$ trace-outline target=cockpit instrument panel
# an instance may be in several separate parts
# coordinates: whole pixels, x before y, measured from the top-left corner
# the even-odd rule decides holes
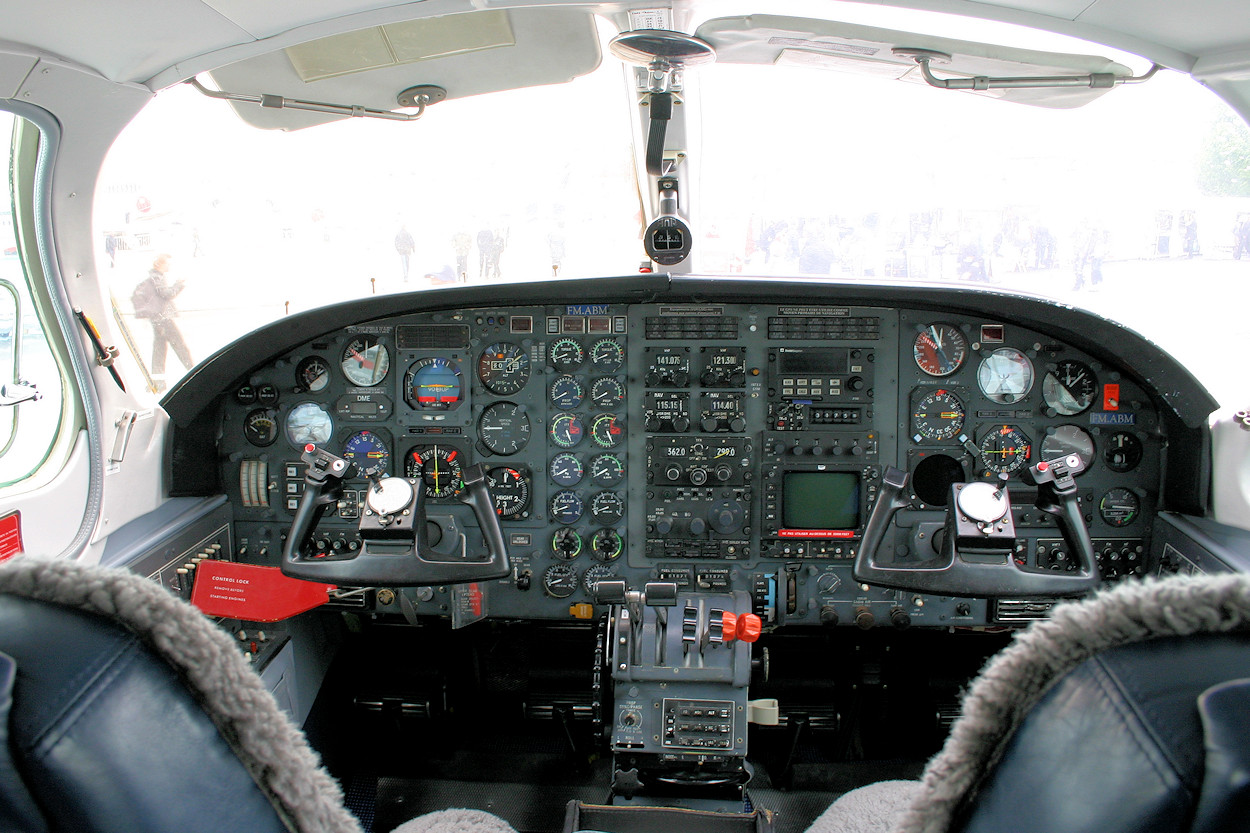
[[[398,314],[325,333],[248,372],[220,400],[219,457],[245,560],[274,558],[302,494],[301,448],[312,442],[355,464],[343,496],[321,522],[316,540],[333,552],[353,547],[368,478],[398,473],[422,484],[433,546],[453,558],[482,546],[471,510],[461,502],[464,469],[482,462],[516,569],[481,596],[488,616],[555,619],[595,615],[594,582],[609,575],[635,586],[661,579],[692,590],[745,591],[768,625],[898,623],[940,627],[995,624],[995,607],[980,599],[934,598],[858,584],[850,574],[887,465],[908,471],[908,509],[897,514],[878,554],[888,561],[926,560],[937,550],[953,486],[980,480],[1009,485],[1018,563],[1041,569],[1069,570],[1070,554],[1052,516],[1035,508],[1036,490],[1021,475],[1037,461],[1077,454],[1086,466],[1076,483],[1091,537],[1108,580],[1145,572],[1162,477],[1165,426],[1155,403],[1131,374],[1043,329],[975,314],[863,305],[703,302],[516,306]],[[452,588],[401,592],[405,603],[382,613],[445,615],[454,604]]]

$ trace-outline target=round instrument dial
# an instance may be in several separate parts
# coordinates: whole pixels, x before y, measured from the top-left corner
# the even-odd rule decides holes
[[[602,448],[612,448],[619,444],[624,438],[623,420],[619,419],[614,413],[603,413],[595,416],[592,422],[591,432],[594,442]]]
[[[549,347],[549,359],[552,366],[561,371],[568,371],[578,368],[585,362],[585,350],[578,341],[572,338],[565,337],[555,340]]]
[[[583,577],[582,582],[584,588],[587,593],[593,596],[595,592],[595,585],[600,581],[620,578],[611,568],[603,564],[596,564],[587,569]]]
[[[409,367],[405,379],[405,399],[412,408],[423,411],[454,411],[462,402],[463,391],[460,367],[454,362],[442,357],[427,357],[418,360]]]
[[[1046,374],[1043,380],[1042,389],[1043,398],[1047,406],[1060,415],[1069,416],[1079,414],[1090,408],[1095,399],[1097,390],[1097,379],[1092,369],[1083,363],[1075,360],[1064,360]]]
[[[620,342],[613,338],[602,338],[594,343],[590,352],[591,363],[599,372],[614,373],[623,366],[625,358],[625,351]]]
[[[528,416],[518,404],[510,402],[497,402],[487,407],[482,413],[478,423],[479,438],[484,446],[494,454],[505,456],[517,453],[528,443],[530,432],[530,422]]]
[[[552,518],[558,522],[566,525],[577,522],[582,516],[584,512],[584,503],[581,497],[574,491],[570,489],[565,489],[557,492],[550,500],[550,510]]]
[[[266,383],[259,386],[256,390],[256,399],[260,405],[271,406],[276,405],[279,399],[279,391],[277,386],[271,383]]]
[[[625,400],[625,389],[623,384],[614,377],[602,377],[595,380],[591,387],[590,395],[592,402],[596,408],[603,410],[613,409]]]
[[[554,598],[561,599],[569,597],[578,589],[579,583],[578,573],[574,568],[566,564],[557,564],[550,567],[544,572],[542,581],[544,592]]]
[[[496,342],[486,347],[479,358],[477,370],[479,378],[485,387],[493,393],[500,395],[510,395],[518,392],[524,388],[530,376],[530,362],[528,354],[518,345],[508,342]]]
[[[244,420],[243,426],[244,436],[251,444],[261,447],[266,447],[274,443],[278,435],[278,430],[276,414],[271,408],[259,408],[248,413]]]
[[[326,360],[319,356],[311,356],[304,359],[296,366],[296,382],[304,390],[310,392],[319,392],[328,386],[330,379],[330,367]]]
[[[1031,391],[1034,380],[1034,371],[1032,363],[1022,352],[1013,348],[1000,348],[984,359],[979,366],[977,375],[978,383],[983,394],[992,401],[1001,404],[1013,404],[1023,399]]]
[[[307,444],[322,445],[330,439],[333,429],[332,417],[320,403],[306,402],[297,405],[287,414],[284,425],[287,439],[294,447],[301,448]]]
[[[258,395],[256,387],[249,385],[244,385],[235,391],[235,399],[239,404],[248,405],[256,402]]]
[[[354,463],[359,474],[364,477],[372,477],[385,473],[390,456],[390,450],[382,439],[372,431],[362,430],[352,435],[345,444],[342,456],[350,462]]]
[[[606,526],[617,524],[625,515],[625,503],[620,494],[614,491],[602,491],[593,496],[590,505],[591,514],[596,523]]]
[[[422,481],[426,496],[432,498],[445,498],[454,495],[462,486],[463,473],[460,449],[451,446],[435,444],[415,447],[409,452],[405,466],[407,477],[418,478]]]
[[[563,527],[556,530],[553,534],[551,541],[552,552],[558,558],[568,561],[575,559],[582,551],[583,543],[580,535],[573,528]]]
[[[346,378],[354,385],[362,387],[373,387],[381,384],[389,372],[389,349],[374,336],[363,336],[353,339],[344,350],[341,361],[341,368]]]
[[[549,398],[552,405],[563,410],[570,410],[579,406],[583,401],[585,392],[581,383],[574,377],[570,375],[561,375],[554,380],[549,389]]]
[[[575,414],[564,413],[556,416],[550,421],[549,434],[553,443],[562,448],[571,448],[579,444],[584,434],[583,424],[580,417]]]
[[[1141,510],[1140,500],[1136,494],[1127,488],[1118,487],[1110,490],[1102,497],[1099,503],[1099,511],[1102,518],[1108,525],[1119,528],[1132,524],[1139,517]]]
[[[487,484],[494,501],[496,512],[503,520],[513,520],[527,517],[530,503],[530,490],[529,479],[517,469],[504,466],[491,469],[486,474]]]
[[[1024,433],[1017,427],[1010,425],[1004,425],[992,429],[980,442],[980,459],[986,470],[994,474],[1012,473],[1020,469],[1030,457],[1030,442]]]
[[[582,480],[584,472],[582,464],[578,457],[572,453],[564,452],[555,456],[551,461],[549,471],[551,479],[560,486],[567,487],[574,486]]]
[[[1140,463],[1143,455],[1143,446],[1141,442],[1135,435],[1123,432],[1118,432],[1108,437],[1103,454],[1103,459],[1108,469],[1120,473],[1131,471]]]
[[[614,529],[600,529],[594,533],[591,543],[591,553],[596,560],[603,562],[609,562],[618,558],[623,553],[623,541],[621,537]]]
[[[917,403],[913,415],[914,430],[920,437],[933,440],[945,440],[957,436],[963,428],[966,412],[964,405],[950,390],[938,389],[925,394]]]
[[[968,343],[966,338],[956,325],[935,322],[927,327],[917,335],[913,347],[913,353],[916,364],[926,374],[937,377],[949,376],[959,370],[968,356]]]
[[[624,464],[616,454],[604,453],[596,456],[590,462],[591,479],[596,485],[603,487],[610,487],[616,485],[624,479]]]
[[[1043,439],[1040,448],[1040,460],[1049,461],[1075,454],[1079,456],[1087,471],[1095,458],[1095,448],[1093,439],[1086,431],[1076,425],[1061,425]]]

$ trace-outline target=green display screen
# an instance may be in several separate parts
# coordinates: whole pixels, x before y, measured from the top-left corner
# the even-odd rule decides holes
[[[860,525],[860,503],[859,474],[854,472],[786,472],[783,477],[783,526],[792,529],[854,529]]]

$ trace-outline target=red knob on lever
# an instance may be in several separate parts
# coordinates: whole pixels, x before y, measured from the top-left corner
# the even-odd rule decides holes
[[[736,625],[736,637],[744,642],[753,643],[758,640],[762,630],[762,624],[761,619],[757,615],[750,613],[745,613],[738,617]]]
[[[722,641],[727,644],[735,640],[738,636],[736,631],[738,619],[734,613],[726,611],[722,617]]]

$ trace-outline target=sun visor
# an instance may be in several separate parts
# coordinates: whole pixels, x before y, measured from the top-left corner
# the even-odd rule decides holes
[[[927,50],[951,57],[931,61],[932,72],[942,78],[1068,76],[1098,74],[1132,77],[1132,69],[1103,57],[1038,51],[936,37],[852,24],[793,17],[756,15],[711,20],[700,26],[695,35],[714,46],[718,62],[813,67],[923,84],[927,84],[914,58],[894,53],[895,49]],[[1107,88],[1073,87],[966,90],[976,94],[1045,108],[1072,108],[1081,106],[1105,93]]]
[[[403,90],[419,85],[433,85],[446,90],[448,100],[503,90],[567,82],[594,70],[602,60],[595,18],[584,11],[562,8],[522,8],[473,12],[394,23],[327,37],[221,67],[209,73],[215,86],[226,92],[258,96],[266,95],[387,110],[399,109],[397,97]],[[341,115],[231,102],[239,116],[254,127],[293,130],[346,118]]]

